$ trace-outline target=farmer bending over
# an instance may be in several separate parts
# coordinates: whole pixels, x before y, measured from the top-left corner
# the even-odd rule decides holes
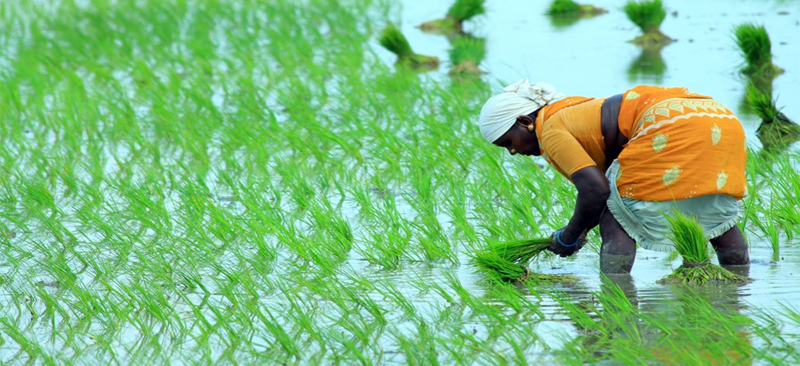
[[[532,83],[524,78],[488,100],[481,110],[479,121],[482,134],[490,142],[515,154],[541,156],[576,186],[578,193],[574,213],[566,226],[552,234],[551,251],[563,257],[572,255],[584,245],[587,231],[599,224],[602,239],[600,266],[603,273],[630,273],[635,257],[637,243],[644,248],[659,251],[673,251],[674,245],[669,239],[669,226],[664,215],[676,209],[697,219],[716,251],[720,265],[749,264],[748,248],[736,223],[743,215],[742,197],[745,193],[745,136],[741,124],[731,111],[709,97],[689,92],[686,88],[639,86],[609,98],[566,97],[556,92],[553,86],[545,83]]]

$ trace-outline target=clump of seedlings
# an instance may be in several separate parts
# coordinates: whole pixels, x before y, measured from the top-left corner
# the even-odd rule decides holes
[[[450,8],[444,18],[422,23],[418,26],[422,31],[431,33],[444,34],[461,33],[463,22],[476,16],[485,13],[484,4],[486,0],[456,0]]]
[[[607,10],[587,4],[579,4],[572,0],[554,0],[550,5],[546,14],[555,17],[568,17],[575,18],[582,17],[587,18],[606,13]]]
[[[667,217],[671,231],[670,237],[675,244],[676,249],[683,259],[683,264],[671,274],[658,282],[665,283],[704,284],[712,281],[716,283],[725,283],[746,282],[747,278],[736,274],[720,266],[710,263],[710,257],[707,247],[708,240],[705,236],[702,228],[695,219],[678,212],[671,216]]]
[[[764,26],[751,23],[744,23],[735,27],[734,32],[737,44],[741,52],[745,59],[745,65],[741,71],[747,75],[765,77],[771,79],[785,71],[772,63],[771,42],[769,36]]]
[[[539,257],[549,247],[551,240],[547,238],[537,238],[528,240],[520,240],[492,243],[486,248],[476,253],[474,258],[479,270],[487,275],[490,279],[502,282],[524,281],[539,282],[558,282],[573,281],[574,277],[566,275],[556,275],[535,273],[530,271],[526,266],[534,259]]]
[[[663,5],[661,0],[645,0],[641,1],[629,0],[625,5],[623,9],[630,21],[640,28],[643,34],[630,41],[633,43],[643,47],[662,47],[674,41],[674,40],[662,33],[660,27],[666,16],[666,10]]]
[[[791,143],[800,139],[800,126],[791,120],[777,108],[776,101],[767,93],[751,83],[746,87],[746,99],[751,109],[762,121],[757,130],[757,135],[766,145]]]
[[[381,33],[379,37],[379,43],[391,52],[398,56],[396,63],[399,65],[407,66],[414,69],[436,69],[439,65],[439,61],[438,57],[421,55],[414,53],[409,43],[405,37],[395,25],[388,25]]]
[[[462,76],[479,75],[485,73],[477,67],[485,56],[485,39],[466,36],[460,36],[453,39],[452,43],[452,47],[449,53],[451,61],[453,65],[449,72],[450,75],[457,76]]]

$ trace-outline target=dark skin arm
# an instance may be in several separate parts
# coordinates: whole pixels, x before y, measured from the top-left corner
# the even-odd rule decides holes
[[[561,234],[561,240],[565,243],[573,243],[577,241],[579,237],[593,228],[599,223],[599,219],[606,206],[606,201],[610,194],[609,183],[602,171],[597,166],[591,166],[579,170],[572,174],[570,178],[576,187],[578,191],[575,210],[571,219]]]
[[[599,224],[599,219],[606,206],[606,201],[610,194],[609,183],[601,169],[595,165],[575,171],[570,177],[578,192],[575,210],[571,219],[560,235],[561,241],[567,244],[574,243],[587,232]],[[494,144],[508,149],[511,154],[540,155],[539,142],[533,128],[538,111],[527,115],[519,116],[515,124],[506,133],[496,140]],[[601,130],[604,140],[607,166],[618,156],[628,141],[627,137],[622,134],[618,126],[618,117],[622,98],[621,94],[607,98],[603,105],[601,111]],[[580,249],[580,245],[568,248],[559,246],[554,238],[553,251],[563,256],[568,256]]]
[[[602,170],[595,166],[581,169],[572,174],[570,178],[577,189],[578,193],[575,210],[571,219],[560,235],[561,242],[568,244],[575,243],[579,238],[584,239],[587,232],[599,224],[600,217],[606,208],[606,201],[610,194],[609,183]],[[606,166],[610,165],[612,161],[616,159],[628,141],[627,137],[622,134],[618,126],[618,118],[622,96],[620,94],[608,98],[602,105],[601,129],[604,139],[606,159]],[[582,244],[572,247],[562,247],[554,242],[552,250],[562,256],[568,256],[581,248]]]

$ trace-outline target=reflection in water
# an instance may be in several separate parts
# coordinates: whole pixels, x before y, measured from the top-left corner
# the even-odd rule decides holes
[[[760,77],[762,78],[749,78],[747,87],[745,89],[743,100],[740,104],[740,108],[758,117],[761,121],[756,131],[756,135],[762,143],[764,151],[768,153],[779,153],[785,150],[794,143],[800,140],[800,126],[791,120],[789,117],[782,113],[776,104],[776,100],[772,95],[772,88],[771,79]]]
[[[771,78],[760,76],[746,76],[747,84],[767,94],[768,95],[772,95],[773,89],[773,79],[775,78]],[[744,92],[745,88],[742,88],[743,92],[740,99],[739,108],[739,112],[744,114],[755,115],[749,102],[748,103],[746,92]]]
[[[595,362],[599,359],[606,359],[613,363],[702,364],[752,364],[753,348],[748,327],[754,322],[739,312],[743,307],[739,299],[739,286],[671,286],[647,291],[640,297],[630,275],[602,277],[601,290],[593,295],[592,300],[575,303],[564,299],[558,300],[579,330],[580,335],[567,344],[559,353],[564,360],[582,360],[586,362]],[[747,266],[739,266],[736,273],[746,275]]]
[[[570,15],[568,16],[552,16],[548,17],[550,20],[551,24],[554,28],[563,30],[571,26],[579,21],[582,17],[578,15]]]
[[[660,52],[662,48],[655,47],[643,47],[639,56],[632,62],[628,68],[627,73],[630,82],[646,81],[658,84],[661,84],[667,68],[666,64]]]
[[[546,14],[547,14],[554,28],[561,29],[568,27],[577,22],[578,20],[592,18],[599,15],[607,13],[607,10],[587,4],[579,4],[571,0],[555,0],[552,1]]]
[[[460,35],[452,38],[450,40],[452,46],[449,52],[450,59],[452,66],[449,72],[449,75],[459,78],[475,79],[484,72],[477,67],[485,57],[486,52],[485,47],[485,38],[475,37],[466,33]]]

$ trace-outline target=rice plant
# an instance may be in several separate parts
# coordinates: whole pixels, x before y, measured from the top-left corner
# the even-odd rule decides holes
[[[643,34],[630,41],[633,43],[645,47],[652,47],[659,48],[674,41],[660,31],[660,27],[666,16],[666,10],[661,0],[628,0],[623,9],[629,20],[633,22],[641,31]]]
[[[745,282],[747,279],[733,273],[726,269],[711,263],[707,246],[708,242],[701,227],[696,220],[676,211],[672,216],[667,216],[671,232],[670,237],[674,243],[676,249],[683,259],[683,264],[671,274],[660,281],[666,283],[703,284],[708,283]]]
[[[378,39],[380,44],[398,57],[396,64],[410,67],[414,69],[436,69],[439,65],[439,61],[438,57],[421,55],[414,53],[410,45],[405,37],[396,26],[390,25],[383,29]]]
[[[608,12],[604,9],[587,4],[580,4],[572,0],[552,0],[546,14],[553,17],[591,17]]]
[[[452,47],[449,52],[450,60],[453,65],[449,72],[450,75],[460,76],[469,75],[478,75],[484,72],[477,67],[485,57],[485,39],[466,36],[456,36],[452,42]]]
[[[543,274],[532,272],[526,267],[532,260],[539,257],[549,246],[552,241],[548,238],[537,238],[539,239],[521,240],[491,243],[487,247],[476,252],[473,259],[479,270],[487,275],[490,279],[507,282],[519,281],[544,282],[556,282],[573,281],[573,276]]]
[[[426,32],[441,34],[452,34],[462,32],[463,22],[481,14],[485,13],[485,0],[456,0],[448,10],[445,18],[430,21],[420,24],[419,28]]]
[[[571,261],[534,262],[539,248],[522,241],[486,247],[482,237],[535,237],[568,221],[576,196],[571,183],[527,159],[509,159],[482,139],[473,122],[485,99],[495,91],[488,82],[465,83],[395,71],[371,50],[391,2],[366,0],[323,1],[50,1],[45,8],[32,1],[2,2],[1,20],[0,157],[0,364],[420,364],[597,363],[608,354],[611,363],[699,364],[713,356],[722,363],[742,363],[719,352],[724,347],[739,349],[731,323],[751,340],[754,363],[797,363],[792,335],[770,318],[757,315],[750,324],[645,284],[643,299],[596,294],[594,252]],[[794,263],[793,246],[798,236],[796,153],[779,155],[749,154],[747,172],[751,195],[746,198],[749,235],[780,243],[782,259],[767,272],[780,274]],[[486,68],[480,40],[462,48],[455,36],[452,60],[472,60]],[[498,267],[501,275],[467,273],[476,267],[465,262],[483,249],[494,256],[483,264]],[[640,266],[661,271],[664,263],[641,258]],[[579,286],[559,273],[574,273],[583,279]],[[573,306],[553,300],[556,287]],[[408,54],[408,42],[394,42],[394,48]],[[683,347],[691,341],[704,344],[701,350]],[[566,340],[564,351],[552,340]],[[768,285],[758,291],[772,296]]]
[[[768,33],[763,25],[757,25],[753,23],[744,23],[737,25],[734,29],[735,40],[745,60],[745,65],[742,69],[742,73],[753,76],[762,76],[768,78],[773,78],[785,71],[777,66],[772,62],[771,42]]]
[[[750,108],[762,121],[756,132],[759,138],[766,147],[773,149],[782,146],[786,146],[796,141],[800,140],[800,125],[791,120],[777,108],[775,99],[751,83],[745,89],[746,99]]]

